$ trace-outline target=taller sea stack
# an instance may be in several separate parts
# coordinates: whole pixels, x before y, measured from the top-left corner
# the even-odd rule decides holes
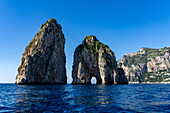
[[[65,84],[67,83],[66,70],[65,66],[66,62],[66,58],[64,50],[65,46],[65,38],[63,34],[61,25],[57,23],[57,21],[56,20],[52,18],[42,25],[39,31],[32,40],[26,48],[24,53],[23,54],[21,64],[18,69],[18,73],[16,79],[16,84]]]
[[[111,49],[106,45],[105,45],[98,40],[95,36],[91,35],[90,36],[86,36],[82,44],[79,45],[76,49],[74,55],[74,60],[72,74],[73,81],[72,84],[91,84],[91,81],[92,77],[95,77],[97,81],[97,84],[126,84],[128,83],[127,79],[124,74],[124,72],[120,72],[120,74],[118,73],[119,69],[117,68],[117,64],[115,56]]]

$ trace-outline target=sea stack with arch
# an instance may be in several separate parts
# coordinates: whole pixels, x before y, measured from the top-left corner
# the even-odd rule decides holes
[[[111,85],[112,84],[128,84],[127,78],[125,76],[122,71],[124,71],[122,69],[118,69],[116,59],[113,51],[106,45],[105,45],[98,40],[95,36],[91,35],[90,36],[86,36],[82,43],[76,49],[74,53],[74,60],[72,68],[72,77],[73,79],[72,84],[91,84],[91,80],[93,76],[94,78],[95,76],[97,84]],[[118,71],[121,70],[121,72]]]
[[[22,57],[21,64],[18,69],[18,73],[16,77],[16,84],[63,84],[67,84],[66,68],[65,67],[66,62],[66,58],[64,50],[65,46],[65,38],[63,34],[61,25],[57,23],[57,21],[56,20],[52,18],[42,25],[39,31],[32,40],[27,47],[26,47]]]

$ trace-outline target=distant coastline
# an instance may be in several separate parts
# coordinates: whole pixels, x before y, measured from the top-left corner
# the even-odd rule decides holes
[[[129,82],[129,84],[170,84],[170,82],[141,82],[143,83],[135,82]]]
[[[170,47],[168,47],[170,46],[159,49],[147,48],[142,48],[136,53],[132,53],[126,54],[119,60],[118,61],[118,66],[124,69],[126,77],[127,77],[130,83],[153,83],[170,84]]]
[[[141,82],[143,83],[135,82],[129,82],[129,84],[170,84],[170,82]],[[0,82],[0,84],[15,84],[15,82]],[[69,85],[71,85],[71,83],[66,83]],[[91,83],[94,85],[95,85],[95,83]]]

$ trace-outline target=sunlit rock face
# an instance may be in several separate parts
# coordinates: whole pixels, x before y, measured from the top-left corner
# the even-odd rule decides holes
[[[65,46],[65,38],[63,34],[61,25],[59,24],[58,24],[56,20],[52,18],[42,25],[39,31],[32,40],[27,47],[26,47],[22,57],[21,64],[18,69],[18,73],[16,77],[16,84],[65,84],[67,83],[66,70],[65,66],[66,62],[66,58],[64,50]]]
[[[129,80],[129,82],[146,83],[155,82],[159,83],[160,82],[166,83],[164,82],[170,82],[170,47],[166,47],[161,49],[145,48],[141,48],[138,52],[134,53],[125,54],[122,58],[118,60],[118,66],[124,69],[125,73],[125,74]]]
[[[118,72],[116,59],[113,51],[106,45],[105,45],[98,40],[95,36],[91,35],[90,36],[86,36],[82,43],[76,49],[74,53],[74,61],[72,69],[72,77],[73,79],[72,84],[91,84],[91,78],[94,77],[96,78],[97,82],[97,84],[119,84],[119,74]]]

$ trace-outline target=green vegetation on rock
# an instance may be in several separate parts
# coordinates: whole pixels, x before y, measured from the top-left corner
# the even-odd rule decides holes
[[[141,55],[143,56],[136,55],[138,56],[130,57],[129,58],[125,60],[124,65],[130,67],[133,65],[137,65],[141,63],[146,63],[147,61],[147,56],[145,55]]]
[[[39,51],[38,46],[40,45],[38,43],[40,42],[40,38],[36,39],[37,38],[33,38],[29,44],[25,49],[24,55],[26,52],[26,55],[31,48],[32,50],[32,54],[30,55],[37,54]],[[35,44],[36,43],[38,44]]]
[[[102,53],[103,52],[106,54],[102,57],[106,60],[107,65],[111,68],[113,67],[113,62],[112,64],[111,57],[113,57],[108,54],[105,53],[107,53],[106,51],[112,52],[108,46],[100,42],[99,41],[94,35],[89,35],[91,36],[86,36],[83,41],[83,43],[78,46],[75,51],[76,55],[77,54],[81,53],[83,49],[88,52],[89,52],[94,55],[95,55],[99,54],[99,50],[102,49]]]
[[[78,50],[80,51],[85,47],[91,52],[95,54],[97,51],[98,53],[101,48],[103,49],[110,50],[110,48],[106,45],[100,42],[99,41],[94,35],[89,35],[91,36],[86,36],[83,41],[84,43],[85,41],[85,43],[78,46],[79,49]]]
[[[84,38],[84,42],[86,39],[89,39],[93,37],[97,42],[97,38],[93,35],[89,35],[91,36],[87,36]]]
[[[128,77],[130,82],[170,82],[170,68],[168,64],[169,64],[170,60],[169,61],[170,55],[170,47],[166,47],[161,49],[145,48],[141,48],[139,52],[135,53],[127,54],[122,57],[118,62],[118,66],[126,68],[125,73],[127,77]]]
[[[142,51],[147,51],[145,50],[150,51],[158,51],[160,49],[150,48],[140,48],[144,50]]]
[[[30,48],[31,48],[35,45],[35,41],[36,41],[34,37],[29,44],[25,49],[26,53],[29,49]]]
[[[159,49],[153,49],[147,48],[143,48],[143,51],[147,51],[145,52],[147,53],[143,54],[138,53],[137,55],[130,57],[127,58],[123,64],[126,66],[131,67],[133,65],[137,65],[143,63],[141,64],[151,61],[151,59],[155,59],[156,56],[161,56],[165,54],[165,52]]]

